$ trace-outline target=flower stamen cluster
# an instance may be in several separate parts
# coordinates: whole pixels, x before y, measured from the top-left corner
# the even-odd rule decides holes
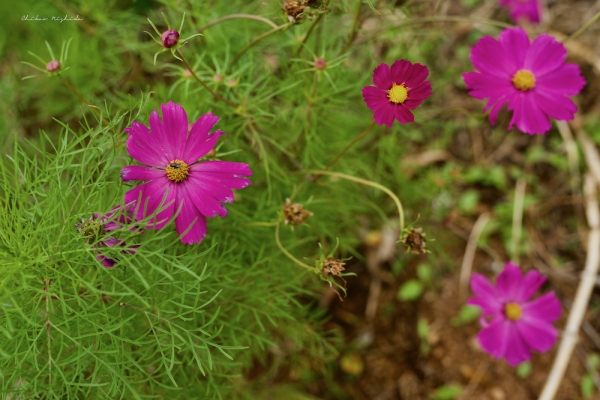
[[[168,179],[176,183],[180,183],[187,179],[189,173],[189,169],[187,164],[182,160],[173,160],[166,166],[166,175]]]

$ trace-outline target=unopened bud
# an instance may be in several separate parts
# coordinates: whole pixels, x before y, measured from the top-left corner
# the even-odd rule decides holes
[[[169,48],[173,47],[174,46],[178,43],[179,35],[178,31],[172,30],[166,30],[161,36],[161,40],[164,47]]]
[[[53,61],[48,62],[46,66],[46,70],[49,72],[53,72],[59,69],[60,67],[60,62],[56,60],[51,60]]]
[[[318,70],[323,70],[326,68],[327,64],[325,59],[321,58],[317,58],[314,63],[314,67]]]

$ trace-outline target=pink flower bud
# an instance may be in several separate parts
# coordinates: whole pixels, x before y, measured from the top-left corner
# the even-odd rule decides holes
[[[166,30],[161,36],[161,40],[164,47],[169,48],[173,47],[174,46],[178,43],[179,35],[178,31],[172,30]]]
[[[326,68],[327,64],[326,65],[326,60],[322,58],[317,58],[314,63],[314,67],[318,70],[323,70]]]
[[[56,60],[51,60],[53,61],[48,62],[46,66],[46,70],[49,72],[53,72],[59,69],[60,67],[60,62]]]

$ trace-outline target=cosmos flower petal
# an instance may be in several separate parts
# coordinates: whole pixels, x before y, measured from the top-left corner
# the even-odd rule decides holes
[[[408,109],[413,109],[418,107],[426,98],[430,96],[432,92],[431,85],[430,81],[423,81],[422,83],[413,89],[410,89],[410,96],[403,105],[405,107]]]
[[[411,71],[412,62],[402,59],[400,60],[396,60],[392,65],[390,69],[390,75],[392,82],[399,85],[403,83],[407,83],[407,79],[410,69]]]
[[[488,35],[478,40],[475,46],[472,47],[470,55],[470,59],[475,69],[503,79],[510,78],[514,71],[510,70],[508,65],[505,61],[508,57],[505,53],[504,47],[496,40]]]
[[[517,296],[521,289],[522,274],[520,269],[515,265],[511,263],[506,263],[504,268],[497,277],[497,281],[496,283],[498,296],[506,301],[515,301]]]
[[[508,28],[501,32],[499,36],[499,42],[502,46],[506,55],[510,55],[503,62],[508,66],[508,70],[511,71],[511,75],[523,67],[526,56],[530,46],[530,42],[526,32],[521,27],[516,27],[512,28]]]
[[[543,134],[551,129],[551,122],[548,116],[544,114],[538,104],[536,103],[534,94],[530,92],[513,97],[517,100],[512,102],[509,101],[509,109],[514,111],[513,116],[509,124],[509,129],[516,125],[518,129],[525,133],[532,134]]]
[[[181,189],[177,191],[177,206],[181,208],[175,219],[176,232],[181,236],[192,225],[191,229],[180,239],[185,244],[190,244],[199,243],[206,235],[207,228],[206,223],[206,218],[198,210],[193,203],[189,193],[190,185],[182,185]]]
[[[369,109],[375,111],[383,107],[389,106],[390,102],[386,90],[381,89],[377,87],[369,86],[365,86],[362,90],[363,99]]]
[[[183,154],[186,143],[186,141],[188,130],[188,118],[184,108],[180,105],[170,101],[166,104],[161,105],[162,113],[162,127],[166,137],[171,145],[174,158]]]
[[[249,165],[244,163],[237,162],[221,161],[207,161],[205,162],[201,162],[195,165],[194,166],[194,171],[209,172],[225,172],[233,174],[237,176],[251,176],[252,172]]]
[[[429,71],[427,67],[419,63],[415,63],[409,70],[405,79],[406,86],[411,89],[416,87],[423,83],[429,74]]]
[[[400,104],[395,107],[395,118],[402,124],[404,124],[414,122],[414,116],[407,108]]]
[[[525,319],[540,320],[550,322],[557,320],[560,316],[561,312],[561,306],[559,301],[553,292],[549,292],[528,303],[522,304],[522,311]]]
[[[167,163],[172,160],[176,159],[176,152],[173,146],[173,139],[169,136],[172,136],[165,130],[161,121],[157,110],[154,110],[150,115],[149,121],[152,134],[161,145],[163,148],[167,157]],[[187,129],[186,134],[187,136]]]
[[[558,120],[569,121],[574,119],[574,115],[577,111],[577,107],[571,99],[567,98],[559,98],[553,93],[539,90],[535,92],[538,98],[537,103],[542,112],[549,117]]]
[[[559,42],[551,36],[547,34],[543,34],[534,39],[528,51],[524,61],[523,68],[530,71],[538,78],[556,70],[564,64],[567,56],[567,52],[563,44]]]
[[[527,301],[539,290],[542,285],[546,280],[546,277],[542,275],[537,271],[531,270],[524,276],[520,285],[520,289],[516,294],[516,296],[513,300],[519,303],[523,303]]]
[[[249,179],[237,176],[233,174],[225,172],[209,172],[203,171],[202,175],[205,179],[218,183],[226,187],[233,189],[242,189],[246,187],[252,185]]]
[[[482,329],[477,336],[477,340],[484,350],[495,358],[501,358],[505,356],[506,348],[508,347],[510,339],[510,329],[509,327],[510,323],[502,316],[498,316],[492,320],[491,323]]]
[[[198,211],[207,217],[212,218],[218,215],[224,218],[227,214],[227,210],[211,193],[208,186],[203,184],[201,180],[189,180],[183,183],[191,199]]]
[[[586,83],[580,68],[577,64],[567,63],[557,69],[540,77],[536,77],[536,84],[545,91],[555,93],[561,95],[572,96],[577,94],[582,90]]]
[[[394,121],[395,114],[393,106],[390,105],[380,108],[374,112],[374,121],[380,125],[385,125],[391,127]]]
[[[131,127],[124,130],[130,135],[127,140],[126,147],[129,154],[137,161],[150,166],[163,167],[170,161],[168,154],[164,147],[156,139],[150,132],[147,127],[139,123],[133,123]]]
[[[195,174],[191,173],[189,178],[190,184],[194,185],[195,188],[200,187],[208,193],[213,197],[220,202],[226,203],[230,203],[233,201],[234,197],[233,191],[219,182],[211,179],[206,175],[196,176]]]
[[[470,282],[472,290],[477,297],[472,298],[468,300],[468,304],[476,305],[481,307],[485,315],[491,315],[503,312],[502,311],[502,305],[498,297],[495,287],[491,284],[487,278],[480,274],[474,274],[472,276]]]
[[[515,22],[518,22],[522,19],[527,19],[531,22],[536,23],[540,23],[540,13],[541,5],[539,0],[500,0],[500,2],[503,6],[509,10],[511,19]]]
[[[508,337],[509,339],[507,348],[505,350],[505,357],[507,361],[512,367],[516,367],[521,363],[530,360],[532,355],[530,348],[524,338],[522,337],[517,328],[518,324],[508,323],[507,321],[509,332]]]
[[[393,83],[390,74],[390,69],[388,65],[384,63],[382,63],[374,69],[373,74],[373,83],[381,89],[385,90],[389,90],[392,86]]]
[[[135,212],[137,221],[140,221],[150,216],[156,212],[159,206],[164,209],[158,213],[155,217],[150,219],[146,228],[151,229],[151,228],[160,229],[170,220],[174,212],[175,189],[166,177],[159,179],[155,179],[138,186],[125,193],[125,203],[136,202]],[[166,191],[166,199],[162,201]]]
[[[219,117],[215,116],[211,113],[208,113],[201,116],[193,125],[186,143],[183,155],[183,161],[189,164],[196,162],[197,160],[206,155],[209,151],[213,149],[217,142],[219,136],[226,134],[219,130],[211,134],[210,131],[219,120]]]
[[[557,339],[558,334],[556,329],[549,323],[544,320],[522,318],[516,326],[519,333],[529,347],[539,352],[545,352],[552,348]]]
[[[153,168],[142,166],[130,165],[132,166],[127,166],[122,169],[120,174],[122,179],[125,181],[138,180],[144,181],[145,180],[160,179],[165,177],[165,171]]]

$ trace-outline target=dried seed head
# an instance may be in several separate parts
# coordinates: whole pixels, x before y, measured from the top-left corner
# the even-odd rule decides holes
[[[318,70],[323,70],[326,68],[327,64],[325,59],[323,58],[317,58],[314,63],[314,67]]]
[[[166,48],[170,48],[174,46],[178,43],[179,38],[179,34],[177,31],[173,30],[168,30],[164,32],[163,32],[161,36],[161,41],[164,47]]]
[[[411,228],[409,232],[406,234],[402,240],[402,242],[407,248],[407,252],[411,252],[415,254],[426,254],[426,234],[422,232],[422,228],[415,229]]]
[[[291,22],[295,20],[298,16],[306,10],[307,1],[303,0],[286,0],[282,6],[287,15],[289,21]]]
[[[327,257],[323,262],[323,273],[327,278],[329,275],[336,276],[341,276],[341,273],[345,270],[344,266],[346,263],[332,257]]]
[[[56,60],[51,60],[53,61],[48,62],[46,66],[46,70],[49,72],[53,72],[58,70],[60,67],[60,62]]]
[[[286,202],[283,207],[284,220],[285,224],[297,225],[305,223],[305,219],[314,214],[313,213],[303,208],[302,204],[295,203],[291,203],[290,199],[286,199]]]

